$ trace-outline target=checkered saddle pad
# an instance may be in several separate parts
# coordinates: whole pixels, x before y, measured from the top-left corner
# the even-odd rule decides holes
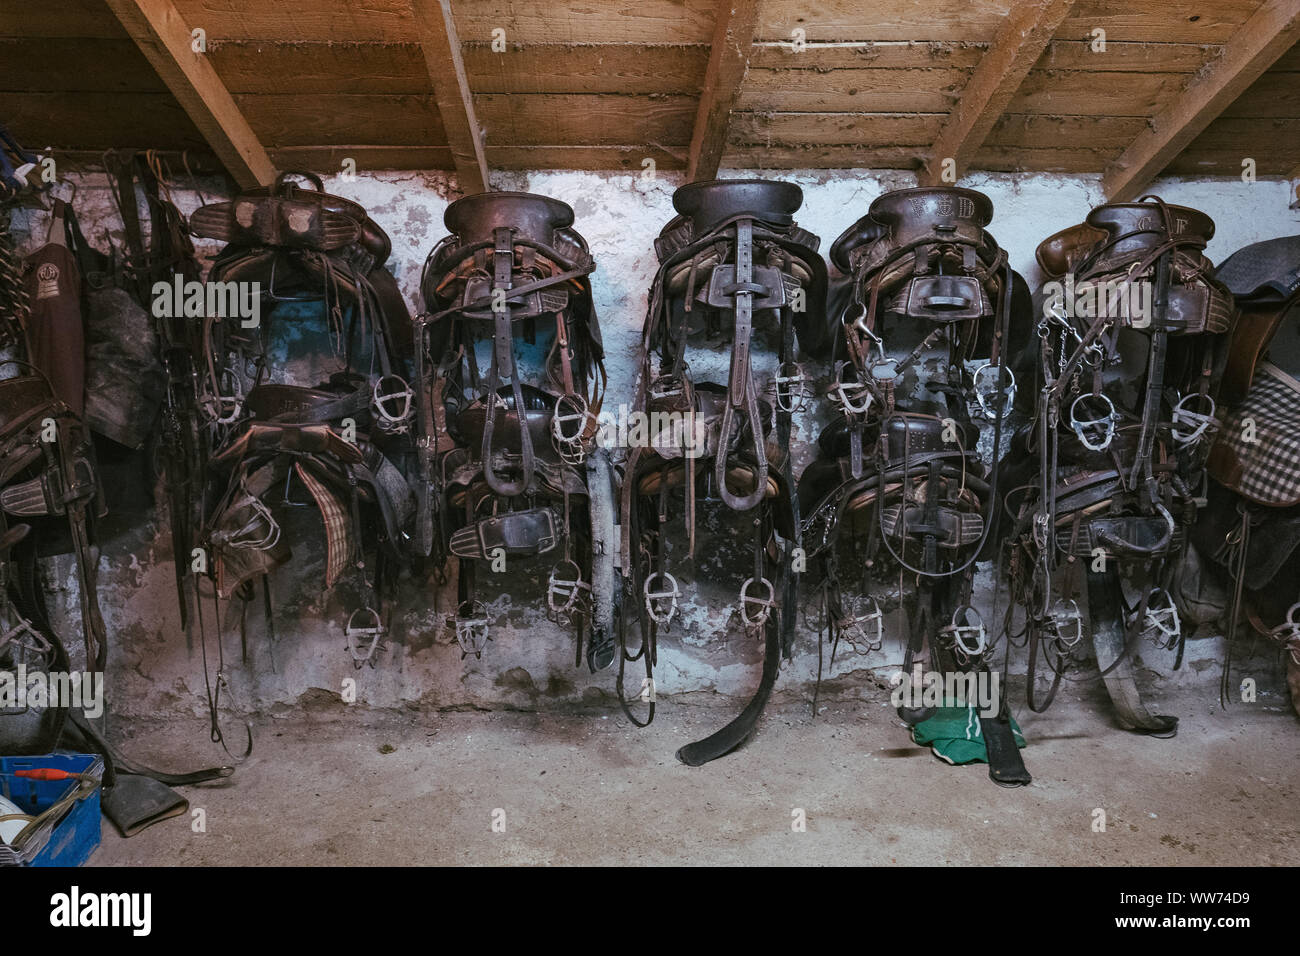
[[[1300,503],[1300,382],[1273,366],[1262,363],[1245,399],[1229,411],[1218,433],[1217,443],[1210,460],[1210,471],[1216,479],[1252,501],[1268,506],[1288,506]]]

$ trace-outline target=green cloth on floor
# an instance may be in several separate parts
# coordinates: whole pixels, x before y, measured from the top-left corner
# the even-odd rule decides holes
[[[935,755],[950,764],[961,765],[976,762],[988,763],[987,748],[981,729],[978,710],[974,705],[940,707],[934,716],[911,727],[912,740],[919,745],[930,745]],[[1011,716],[1011,724],[1014,738],[1019,748],[1024,749],[1026,742],[1015,719]]]

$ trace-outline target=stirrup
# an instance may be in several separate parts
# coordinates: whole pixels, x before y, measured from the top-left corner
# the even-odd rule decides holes
[[[1157,647],[1166,648],[1173,647],[1181,635],[1181,621],[1172,597],[1166,590],[1156,587],[1150,592],[1141,625],[1141,634],[1149,638]]]
[[[573,616],[584,612],[587,608],[591,589],[589,584],[583,581],[580,567],[574,560],[567,558],[552,567],[548,581],[547,597],[548,619],[562,626],[572,625]]]
[[[741,620],[746,629],[756,629],[762,627],[767,621],[776,605],[774,585],[767,579],[750,577],[741,586],[739,600],[739,609]],[[751,588],[759,586],[766,588],[766,597],[750,594]],[[757,609],[751,612],[751,608]]]
[[[775,403],[779,411],[789,413],[799,412],[806,406],[810,393],[808,381],[800,364],[793,362],[787,362],[781,364],[773,380],[775,391]]]
[[[835,620],[841,636],[857,653],[864,654],[879,650],[883,647],[883,613],[877,601],[868,595],[851,597],[847,603],[841,595],[841,609],[843,613]],[[863,613],[857,613],[868,603],[872,609]]]
[[[1174,407],[1172,413],[1173,426],[1171,430],[1172,437],[1181,445],[1190,445],[1200,440],[1207,432],[1218,427],[1216,416],[1217,406],[1213,397],[1207,394],[1193,392],[1180,398]],[[1204,412],[1195,411],[1187,407],[1187,403],[1198,398],[1208,404],[1208,411]],[[1180,430],[1179,426],[1184,426],[1191,431]]]
[[[345,627],[345,633],[348,649],[357,670],[367,663],[374,667],[373,657],[380,644],[381,639],[387,632],[377,611],[368,605],[355,609],[351,614]],[[370,638],[369,645],[363,649],[359,639]],[[364,622],[358,622],[359,615],[366,615]]]
[[[17,653],[22,652],[25,658],[26,653],[42,656],[48,653],[51,649],[51,645],[31,624],[25,617],[17,615],[18,622],[12,627],[0,634],[0,652],[11,645],[15,645],[15,649],[11,649],[10,653],[14,656],[15,664],[19,661]]]
[[[234,503],[231,507],[249,506],[254,513],[243,526],[233,533],[214,532],[211,536],[211,544],[227,547],[233,550],[251,550],[266,551],[276,546],[280,539],[281,527],[274,517],[268,505],[256,496],[247,493],[246,497]],[[259,538],[252,537],[259,529],[258,518],[265,522],[265,530]]]
[[[995,366],[991,363],[984,363],[974,373],[972,386],[976,401],[986,420],[994,421],[999,417],[1005,415],[1007,409],[1013,406],[1016,397],[1017,385],[1013,371],[1008,367],[1000,364]],[[992,369],[998,372],[995,382],[988,386],[981,386],[983,374]],[[998,396],[999,392],[1002,397],[1002,405],[1000,409],[991,408],[989,401],[990,397]],[[998,388],[1004,380],[1008,383],[1006,387]]]
[[[1076,600],[1066,599],[1057,602],[1038,623],[1040,629],[1056,643],[1067,649],[1072,649],[1080,643],[1083,635],[1082,615]]]
[[[675,615],[678,608],[678,602],[681,592],[675,577],[670,572],[663,571],[650,574],[645,581],[643,587],[644,602],[647,614],[653,622],[662,626],[668,625]],[[652,588],[652,583],[661,578],[667,586],[656,590]],[[667,601],[667,608],[662,604]]]
[[[205,390],[199,395],[199,404],[209,419],[216,424],[227,425],[235,423],[242,415],[244,407],[244,400],[236,385],[235,394],[231,395],[216,394]]]
[[[377,379],[373,387],[370,408],[376,419],[376,428],[381,431],[393,434],[402,434],[408,431],[413,413],[414,392],[407,381],[399,375],[391,374]],[[398,403],[395,408],[391,407],[393,403]]]
[[[474,654],[476,659],[480,659],[487,642],[490,638],[486,607],[479,601],[468,600],[461,603],[457,608],[455,620],[455,637],[462,651],[462,661],[470,654]]]
[[[565,394],[557,398],[551,421],[551,435],[553,448],[565,463],[575,467],[584,463],[587,453],[585,437],[595,422],[584,397],[576,394]],[[572,411],[565,413],[566,402]],[[577,424],[571,429],[566,426]]]
[[[972,605],[955,608],[950,623],[940,629],[940,634],[948,638],[955,653],[968,660],[981,656],[988,648],[987,632],[981,615]]]
[[[1293,661],[1300,667],[1300,601],[1290,607],[1284,621],[1270,631],[1270,637],[1282,643],[1289,652]]]
[[[1108,396],[1100,392],[1079,395],[1071,405],[1069,415],[1071,427],[1083,445],[1091,451],[1104,451],[1109,447],[1115,435],[1118,416],[1115,406]],[[1106,404],[1108,412],[1100,418],[1093,419],[1079,418],[1076,412],[1080,403],[1086,399],[1098,399]],[[1094,441],[1089,438],[1087,432],[1090,428],[1100,432],[1102,437]]]
[[[834,381],[828,393],[831,400],[845,416],[866,415],[875,399],[868,386],[860,382],[845,382],[844,377],[845,368],[852,368],[851,363],[837,361]]]

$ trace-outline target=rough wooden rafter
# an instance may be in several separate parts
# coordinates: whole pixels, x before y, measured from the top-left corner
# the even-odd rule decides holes
[[[449,0],[411,0],[412,9],[419,29],[420,41],[444,129],[462,191],[467,194],[486,192],[489,187],[489,174],[481,129],[476,116],[472,92],[470,88]]]
[[[688,181],[715,178],[727,143],[731,112],[735,106],[750,59],[758,11],[758,0],[719,0],[711,51],[694,125],[687,166]]]
[[[108,6],[241,187],[267,185],[275,179],[276,170],[267,153],[204,53],[194,51],[191,29],[170,0],[107,0]]]

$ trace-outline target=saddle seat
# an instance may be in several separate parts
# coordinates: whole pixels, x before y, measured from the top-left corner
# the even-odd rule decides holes
[[[993,219],[993,206],[988,197],[976,191],[957,187],[920,187],[892,191],[877,198],[869,208],[868,213],[843,232],[831,246],[831,261],[844,274],[852,273],[857,263],[870,251],[872,259],[882,259],[892,250],[926,240],[960,242],[978,247],[988,245],[985,228]]]

